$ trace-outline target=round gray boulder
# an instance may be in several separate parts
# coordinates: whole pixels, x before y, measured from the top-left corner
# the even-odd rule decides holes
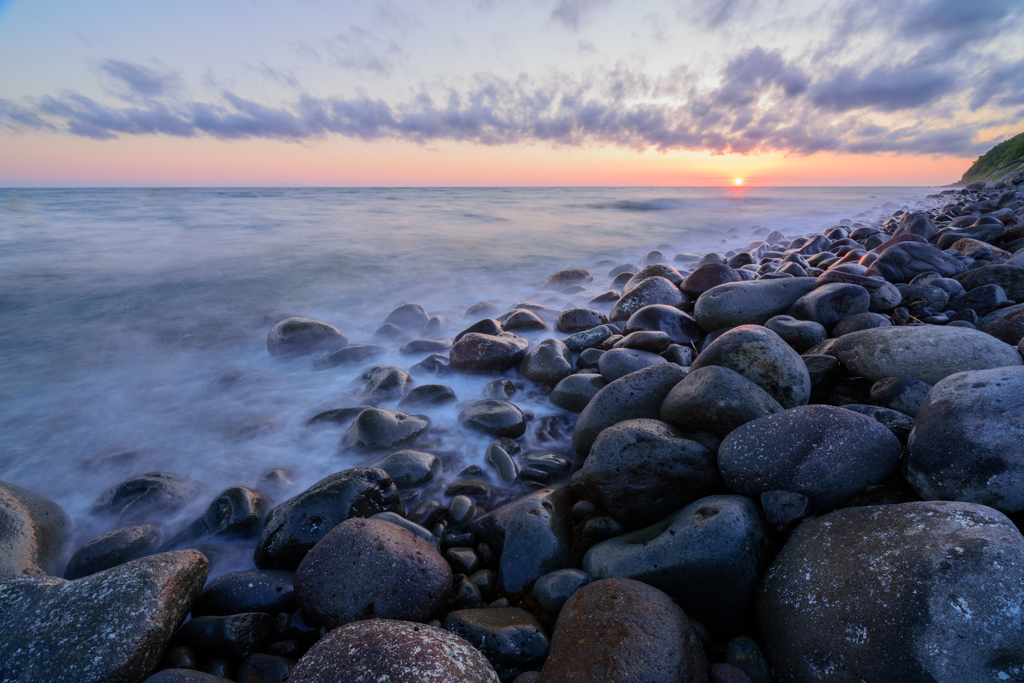
[[[707,366],[692,371],[668,393],[661,407],[661,419],[684,431],[708,431],[724,436],[743,424],[764,416],[782,411],[782,406],[763,389],[731,369],[717,366]]]
[[[598,369],[606,382],[612,382],[638,370],[654,365],[668,362],[665,358],[654,352],[628,348],[614,348],[602,354],[598,362]]]
[[[614,321],[627,321],[634,313],[646,306],[660,304],[676,307],[686,302],[686,298],[675,285],[663,277],[656,276],[642,280],[630,289],[625,291],[612,308],[610,319]]]
[[[607,383],[600,374],[574,374],[560,381],[554,388],[549,397],[549,401],[553,404],[568,411],[578,413],[582,411],[590,401]]]
[[[292,317],[278,322],[269,331],[266,344],[268,352],[274,357],[289,355],[302,355],[311,353],[332,351],[346,346],[347,338],[339,329],[321,321],[298,317]]]
[[[774,316],[784,314],[794,302],[814,288],[815,280],[811,278],[783,278],[727,283],[710,289],[698,298],[695,305],[694,316],[701,329],[709,333],[718,329],[750,324],[761,325]]]
[[[843,319],[851,315],[868,312],[870,304],[870,294],[866,289],[858,285],[845,283],[835,283],[818,286],[798,300],[790,307],[788,314],[800,320],[810,320],[820,323],[828,333]]]
[[[520,368],[520,374],[527,379],[542,384],[555,383],[570,375],[572,371],[572,354],[563,342],[556,339],[545,339],[537,347],[525,355]]]

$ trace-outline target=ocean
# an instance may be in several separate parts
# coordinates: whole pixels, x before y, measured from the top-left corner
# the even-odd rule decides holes
[[[266,333],[274,321],[292,314],[319,319],[341,328],[351,343],[368,341],[392,308],[411,301],[449,319],[449,337],[476,320],[463,318],[467,307],[488,299],[503,309],[516,301],[532,301],[560,309],[581,305],[608,288],[610,269],[658,248],[666,253],[740,250],[775,229],[791,237],[818,231],[839,221],[876,223],[898,208],[932,204],[929,188],[746,188],[122,189],[0,189],[0,479],[55,499],[77,523],[79,544],[98,531],[89,521],[88,511],[101,492],[132,474],[162,470],[190,476],[206,485],[206,495],[164,528],[165,539],[228,485],[252,486],[263,471],[282,466],[300,490],[329,474],[372,463],[372,458],[336,453],[340,430],[304,428],[305,420],[321,411],[358,404],[348,385],[364,367],[312,371],[311,359],[273,360],[266,350]],[[434,412],[433,447],[448,454],[445,477],[450,480],[462,466],[482,465],[487,441],[455,429],[456,407]],[[567,295],[540,288],[548,275],[567,267],[590,269],[596,279],[589,291]],[[461,402],[477,398],[488,378],[453,376],[416,381],[450,385]],[[536,416],[563,413],[527,389],[512,400]],[[427,354],[407,356],[395,351],[376,363],[408,368]],[[556,452],[568,444],[526,444]],[[528,334],[535,342],[555,333]]]

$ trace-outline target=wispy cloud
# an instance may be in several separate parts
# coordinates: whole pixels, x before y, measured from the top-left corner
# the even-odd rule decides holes
[[[151,98],[161,97],[175,93],[180,87],[181,79],[178,73],[165,69],[154,69],[135,63],[111,59],[101,62],[99,68],[102,73],[114,82],[113,94],[124,99]]]
[[[611,0],[556,0],[551,13],[551,20],[560,23],[573,30],[579,31],[582,25],[597,11],[611,2]]]

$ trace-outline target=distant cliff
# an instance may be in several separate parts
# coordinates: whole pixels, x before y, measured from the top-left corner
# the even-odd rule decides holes
[[[967,170],[959,182],[963,184],[979,181],[986,181],[991,182],[1010,178],[1016,173],[1024,172],[1024,132],[998,144],[976,160],[972,166]]]

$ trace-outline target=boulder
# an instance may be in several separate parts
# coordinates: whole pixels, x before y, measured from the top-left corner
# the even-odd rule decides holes
[[[192,501],[202,488],[201,484],[185,476],[166,472],[152,472],[131,477],[102,493],[93,505],[92,514],[113,519],[114,523],[120,526],[132,524],[163,521],[170,514],[176,512]]]
[[[707,291],[697,299],[693,315],[701,328],[709,333],[718,329],[750,324],[761,325],[776,315],[784,314],[794,302],[814,288],[815,280],[808,278],[785,278],[777,279],[747,281],[724,284]]]
[[[536,581],[532,590],[532,595],[543,608],[552,615],[557,615],[568,599],[580,588],[593,580],[589,574],[578,569],[567,568],[555,571],[545,575]]]
[[[55,575],[60,573],[71,536],[72,526],[71,520],[61,507],[47,498],[12,484],[0,481],[0,581],[24,575],[48,574]]]
[[[202,515],[176,534],[165,544],[164,549],[168,550],[191,546],[197,543],[215,538],[225,540],[250,538],[261,530],[265,519],[271,507],[271,501],[260,492],[246,487],[230,487],[219,494],[208,506]]]
[[[502,315],[497,318],[505,331],[521,330],[524,331],[536,331],[549,329],[546,324],[534,311],[524,308],[514,308],[514,309]]]
[[[427,324],[430,319],[429,315],[424,307],[418,304],[412,303],[408,303],[399,306],[390,313],[384,321],[383,325],[393,325],[411,334],[419,334]]]
[[[606,325],[602,325],[569,336],[562,340],[566,347],[571,351],[575,353],[579,353],[587,349],[596,348],[602,345],[602,343],[616,333],[612,328]]]
[[[952,374],[939,382],[928,393],[916,417],[909,441],[905,468],[907,479],[924,499],[955,500],[983,504],[1008,512],[1024,510],[1024,404],[1024,367],[1017,366]]]
[[[631,579],[613,578],[593,582],[581,588],[569,598],[559,614],[551,641],[550,654],[542,670],[538,683],[708,683],[708,663],[696,631],[685,613],[668,595],[655,588]]]
[[[398,488],[414,488],[429,483],[442,471],[442,465],[438,457],[430,453],[412,450],[399,450],[391,453],[374,463],[374,467],[384,470]]]
[[[331,352],[314,362],[313,369],[319,371],[345,365],[352,365],[364,363],[377,358],[387,353],[389,349],[385,346],[368,343],[358,343]]]
[[[412,388],[404,395],[396,407],[400,411],[406,411],[437,407],[456,403],[457,399],[454,390],[447,386],[438,384],[429,384]]]
[[[300,659],[288,678],[288,683],[430,683],[448,681],[463,683],[498,683],[499,679],[487,659],[463,639],[440,628],[406,621],[370,619],[347,624],[332,631],[322,638]]]
[[[185,623],[175,634],[174,641],[191,649],[207,659],[220,657],[236,659],[243,659],[268,646],[275,631],[275,618],[268,613],[252,612],[230,615],[196,617]]]
[[[583,570],[595,579],[618,578],[633,579],[662,590],[674,599],[688,615],[704,624],[716,639],[725,640],[738,633],[751,622],[751,608],[758,581],[769,562],[769,543],[760,514],[752,500],[737,495],[715,495],[699,499],[647,528],[602,542],[588,550],[583,560]]]
[[[982,328],[982,331],[1012,346],[1016,346],[1024,336],[1024,308],[997,318]]]
[[[525,355],[520,368],[520,374],[527,379],[542,384],[553,384],[568,376],[572,373],[572,354],[563,342],[556,339],[545,339],[537,347]]]
[[[394,619],[406,621],[424,622],[448,600],[452,587],[452,569],[431,544],[399,526],[379,519],[347,519],[330,530],[305,556],[295,573],[295,593],[297,601],[309,623],[332,629],[350,622],[365,619]]]
[[[751,420],[782,411],[782,406],[763,389],[730,368],[716,366],[707,366],[692,371],[669,392],[662,404],[660,413],[661,419],[684,431],[708,431],[724,436]]]
[[[523,436],[526,430],[526,419],[521,410],[513,404],[506,401],[494,399],[482,399],[471,403],[464,408],[458,418],[459,424],[465,428],[480,432],[497,437],[504,437],[514,439]]]
[[[598,364],[598,369],[606,382],[612,382],[629,374],[650,366],[669,362],[664,358],[655,352],[625,348],[614,348],[601,355]]]
[[[893,322],[886,316],[881,314],[870,312],[849,315],[835,325],[830,336],[837,338],[841,336],[862,330],[883,327],[891,327]]]
[[[980,268],[972,269],[955,278],[966,290],[970,291],[978,287],[991,284],[1000,285],[1008,298],[1018,302],[1024,302],[1024,264],[1020,265],[1005,263],[997,263]]]
[[[719,447],[718,466],[726,486],[733,491],[757,499],[767,491],[784,490],[802,494],[810,500],[815,511],[825,511],[837,506],[866,487],[883,482],[898,464],[903,447],[893,433],[871,418],[859,413],[828,405],[811,405],[791,409],[751,421],[731,432]]]
[[[338,450],[343,451],[351,449],[364,450],[380,450],[393,449],[412,441],[427,431],[432,423],[427,417],[420,415],[410,415],[403,412],[377,408],[367,408],[358,415],[338,442]]]
[[[1019,615],[1024,602],[1024,539],[1009,520],[989,507],[957,502],[919,502],[894,505],[847,508],[803,523],[794,532],[768,570],[757,597],[757,613],[767,655],[780,679],[791,681],[839,681],[943,683],[1007,680],[1019,677],[1024,656],[1024,624]]]
[[[392,366],[374,366],[366,370],[351,382],[350,386],[359,389],[359,396],[372,406],[384,402],[400,399],[406,392],[412,381],[410,376],[400,368]]]
[[[879,276],[869,277],[835,269],[830,269],[817,278],[815,282],[815,287],[830,284],[852,284],[862,287],[868,291],[870,297],[869,312],[882,313],[892,310],[900,304],[902,296],[898,289],[891,283]]]
[[[499,336],[475,333],[466,334],[454,343],[449,355],[452,369],[459,372],[470,373],[493,373],[498,374],[519,365],[526,353],[529,344],[527,340],[514,335],[505,335]]]
[[[878,381],[871,387],[870,400],[872,404],[888,408],[902,413],[912,417],[916,415],[932,386],[919,380],[909,377],[889,377]]]
[[[593,281],[593,275],[588,271],[581,269],[565,269],[557,272],[548,278],[545,284],[545,288],[552,289],[561,289],[568,286],[589,283]]]
[[[684,278],[678,270],[670,265],[661,263],[663,264],[653,264],[647,265],[628,279],[623,287],[623,293],[631,289],[644,280],[654,277],[661,277],[667,280],[677,287],[681,284]]]
[[[904,326],[869,329],[851,333],[837,339],[832,349],[834,354],[850,372],[873,382],[892,376],[908,376],[933,385],[951,374],[964,371],[989,369],[1024,363],[1014,348],[982,332],[968,328],[930,325]]]
[[[404,512],[397,488],[385,471],[377,468],[355,468],[340,472],[325,478],[298,495],[272,509],[255,551],[253,564],[262,569],[295,569],[310,549],[332,529],[343,521],[353,517],[366,518],[383,511]]]
[[[124,527],[100,536],[90,541],[75,552],[64,572],[64,579],[74,580],[96,573],[157,552],[162,540],[162,533],[159,527],[149,524]]]
[[[743,281],[742,277],[728,265],[719,263],[709,263],[699,267],[679,285],[679,289],[691,299],[695,299],[705,292],[714,287],[726,283]]]
[[[443,622],[444,629],[457,635],[480,651],[491,663],[499,677],[505,681],[510,681],[521,673],[539,668],[548,654],[549,643],[546,631],[535,617],[523,609],[508,607],[492,607],[481,609],[461,609],[450,612]]]
[[[918,212],[910,212],[905,214],[901,217],[897,229],[893,232],[893,237],[899,237],[906,234],[914,234],[929,240],[936,235],[937,228],[926,213]]]
[[[813,346],[824,341],[829,335],[825,328],[821,323],[811,320],[800,320],[788,315],[780,315],[769,319],[763,326],[777,334],[798,353],[802,353]]]
[[[626,290],[613,306],[610,316],[611,321],[626,321],[637,311],[646,306],[659,304],[677,307],[685,303],[687,299],[674,284],[662,277],[656,276],[639,281],[632,289]]]
[[[279,321],[269,331],[266,344],[268,352],[274,357],[296,355],[302,355],[336,350],[347,345],[347,338],[339,329],[321,321],[299,317],[293,317]]]
[[[869,277],[877,275],[892,283],[901,283],[908,282],[918,275],[929,272],[935,272],[944,277],[952,277],[965,272],[965,266],[958,259],[927,243],[907,242],[893,245],[885,250],[868,268],[865,275]]]
[[[594,501],[625,527],[633,529],[646,526],[696,499],[720,490],[722,485],[716,465],[716,454],[713,439],[709,448],[708,439],[685,433],[664,422],[648,419],[632,419],[615,424],[600,433],[582,467],[573,477],[573,488],[579,497]]]
[[[658,331],[666,333],[671,341],[676,344],[688,344],[700,340],[704,335],[703,331],[692,317],[677,308],[660,304],[642,307],[627,320],[624,330],[626,334],[638,331]]]
[[[859,285],[844,283],[834,283],[818,286],[795,302],[788,311],[788,315],[801,320],[810,320],[820,323],[828,334],[842,320],[851,315],[868,312],[871,298],[869,292]]]
[[[206,580],[209,564],[204,554],[191,550],[181,550],[147,557],[73,581],[47,576],[25,576],[0,583],[0,680],[57,683],[115,682],[130,683],[144,679],[159,663],[176,627],[184,619]]]
[[[192,617],[211,616],[222,616],[249,613],[263,613],[276,615],[282,612],[293,613],[297,608],[293,588],[295,572],[288,570],[248,570],[229,573],[216,578],[206,585],[192,607]]]
[[[571,334],[591,329],[598,326],[608,323],[608,319],[606,315],[598,311],[587,308],[573,308],[563,311],[557,318],[555,324],[555,329],[560,332]]]
[[[607,383],[600,374],[574,374],[560,381],[553,389],[548,400],[554,405],[574,413],[580,413],[590,401]]]
[[[725,332],[704,349],[690,366],[691,371],[710,366],[720,366],[733,370],[763,389],[785,409],[806,404],[810,397],[810,380],[806,365],[797,353],[780,337],[772,331],[757,325],[743,325]]]

